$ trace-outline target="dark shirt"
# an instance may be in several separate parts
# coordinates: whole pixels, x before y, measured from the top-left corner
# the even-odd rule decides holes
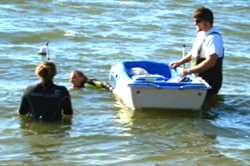
[[[36,85],[30,86],[27,87],[22,97],[21,104],[19,109],[18,112],[23,115],[29,113],[31,118],[38,119],[52,120],[61,118],[62,117],[62,113],[68,115],[72,115],[73,113],[71,101],[69,93],[65,86],[60,86],[56,85],[51,81],[47,81],[49,82],[42,82]]]

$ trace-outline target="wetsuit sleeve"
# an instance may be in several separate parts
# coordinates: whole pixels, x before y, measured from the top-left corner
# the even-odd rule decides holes
[[[107,91],[108,89],[111,93],[114,89],[114,87],[110,84],[107,82],[102,81],[101,83],[104,89],[105,88]]]
[[[22,98],[20,106],[18,112],[19,114],[24,115],[30,112],[30,106],[26,97],[24,96],[22,96]]]
[[[112,92],[114,88],[107,82],[96,80],[98,79],[90,79],[88,80],[84,83],[84,87],[89,88],[100,89],[104,89]]]
[[[65,88],[66,91],[64,92],[66,93],[64,102],[62,104],[63,114],[70,115],[74,114],[73,113],[72,105],[70,95],[67,89]]]
[[[84,84],[83,86],[86,88],[101,89],[103,88],[101,82],[99,80],[95,79],[88,79]]]

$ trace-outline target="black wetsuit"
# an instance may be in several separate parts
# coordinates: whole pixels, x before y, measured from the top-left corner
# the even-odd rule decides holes
[[[102,81],[100,81],[96,79],[89,79],[86,81],[82,82],[82,87],[87,88],[99,89],[103,90],[107,90],[112,92],[114,88],[109,83]]]
[[[66,115],[72,115],[73,113],[71,101],[70,96],[68,91],[64,86],[60,86],[56,85],[51,81],[47,81],[49,82],[43,82],[36,85],[30,86],[27,87],[22,97],[22,99],[20,107],[18,111],[19,113],[23,115],[29,113],[31,118],[38,119],[51,120],[58,119],[62,117],[62,113]]]

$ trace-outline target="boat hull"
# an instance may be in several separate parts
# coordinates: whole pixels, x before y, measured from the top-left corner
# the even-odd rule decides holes
[[[120,99],[127,105],[133,109],[154,108],[158,108],[181,109],[194,109],[196,110],[201,108],[203,103],[206,96],[207,90],[205,89],[193,89],[171,88],[165,88],[163,89],[155,87],[132,87],[125,84],[119,81],[116,81],[116,85],[117,93]]]
[[[117,94],[123,101],[127,105],[133,109],[154,108],[184,109],[201,109],[203,103],[205,99],[207,91],[210,87],[204,80],[191,74],[183,77],[180,77],[178,74],[181,69],[170,69],[168,64],[166,63],[151,61],[126,61],[115,64],[111,69],[111,74],[116,82],[116,88]],[[134,68],[138,69],[138,67],[146,71],[149,71],[150,75],[138,75],[132,76],[129,71]]]

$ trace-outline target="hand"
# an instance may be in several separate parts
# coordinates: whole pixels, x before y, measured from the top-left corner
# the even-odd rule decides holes
[[[114,88],[112,91],[113,94],[117,94],[117,90]]]
[[[187,68],[183,68],[185,69],[182,69],[179,73],[180,76],[185,76],[183,75],[191,74],[190,70]]]
[[[175,62],[171,62],[169,65],[170,68],[175,68],[181,65],[182,64],[178,61],[173,61]]]

